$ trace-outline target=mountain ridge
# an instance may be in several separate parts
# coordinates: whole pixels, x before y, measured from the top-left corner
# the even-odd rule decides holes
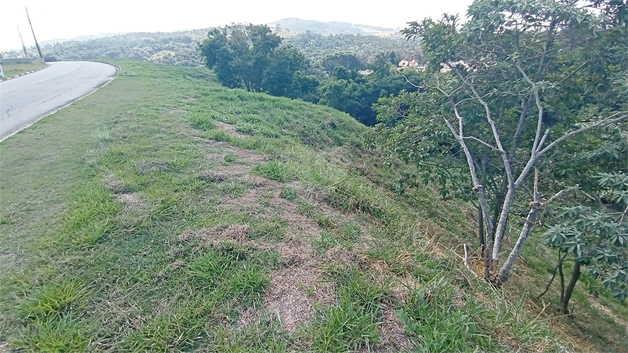
[[[395,32],[395,29],[360,24],[354,24],[346,22],[340,22],[334,21],[328,22],[324,22],[313,20],[306,20],[298,18],[285,18],[268,24],[271,28],[277,26],[283,31],[287,30],[288,31],[298,33],[306,33],[309,31],[313,33],[325,35],[342,34],[350,34],[369,35],[389,33]]]

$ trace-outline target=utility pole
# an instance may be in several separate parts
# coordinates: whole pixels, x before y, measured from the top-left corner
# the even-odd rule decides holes
[[[36,39],[35,35],[30,18],[28,12],[27,8],[25,7],[28,20],[29,20],[29,24],[31,28],[35,42],[39,55],[42,61],[44,61],[43,55],[42,55],[40,47]]]
[[[19,26],[17,26],[17,28],[21,42],[22,44],[25,57],[28,57],[26,49],[24,42],[23,37],[19,29]]]

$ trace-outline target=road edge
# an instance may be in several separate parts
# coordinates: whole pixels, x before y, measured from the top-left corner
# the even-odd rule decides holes
[[[115,73],[102,83],[96,86],[90,91],[84,95],[68,102],[68,103],[53,109],[51,111],[44,113],[39,116],[33,121],[4,137],[0,138],[0,143],[8,138],[29,127],[46,117],[51,115],[57,112],[90,95],[99,89],[107,85],[114,80],[117,76],[121,69],[120,66],[106,62],[102,61],[90,61],[109,65],[115,68]],[[49,65],[45,66],[48,67]]]

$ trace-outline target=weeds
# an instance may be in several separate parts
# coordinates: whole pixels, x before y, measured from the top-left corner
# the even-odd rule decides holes
[[[294,172],[291,168],[289,163],[278,160],[274,160],[265,164],[259,164],[255,166],[254,171],[265,177],[269,179],[278,181],[283,182],[291,180],[295,180],[296,176]]]
[[[317,351],[334,352],[345,352],[365,349],[369,350],[374,348],[381,338],[378,326],[381,321],[384,296],[384,291],[356,269],[346,269],[334,272],[339,289],[338,297],[339,305],[319,311],[319,319],[312,326],[312,332],[314,336],[313,345]]]
[[[200,130],[204,131],[208,131],[214,129],[215,125],[214,120],[205,113],[200,112],[198,113],[194,113],[190,119],[190,122],[193,127]]]
[[[223,184],[220,188],[221,191],[233,197],[240,197],[246,194],[250,188],[250,185],[247,184],[239,181],[231,181]]]
[[[296,200],[297,196],[297,191],[294,189],[287,187],[283,187],[281,191],[279,196],[287,200],[293,201]]]
[[[228,163],[232,163],[236,162],[236,156],[230,153],[224,156],[224,161]]]

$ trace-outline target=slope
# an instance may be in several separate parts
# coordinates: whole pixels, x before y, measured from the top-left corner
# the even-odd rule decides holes
[[[621,324],[603,326],[607,333],[593,339],[577,338],[577,325],[545,313],[516,286],[496,291],[462,266],[457,245],[473,237],[472,210],[462,203],[441,201],[429,187],[400,195],[395,190],[396,168],[365,146],[362,137],[368,130],[344,113],[308,103],[219,87],[206,69],[156,66],[138,62],[115,62],[123,68],[113,83],[0,144],[2,183],[0,187],[0,348],[7,350],[44,351],[196,351],[201,352],[280,351],[507,351],[622,350]],[[626,309],[608,304],[616,313]]]

